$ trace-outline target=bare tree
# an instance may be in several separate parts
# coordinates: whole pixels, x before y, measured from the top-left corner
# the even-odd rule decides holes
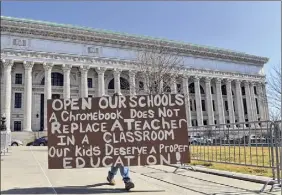
[[[281,75],[281,65],[279,66],[274,66],[271,71],[267,80],[268,80],[268,86],[267,90],[268,94],[268,99],[270,110],[269,115],[270,113],[270,119],[275,121],[276,120],[280,120],[281,118]]]
[[[136,80],[142,82],[137,83],[136,88],[136,93],[141,91],[146,94],[160,94],[173,91],[171,90],[177,90],[177,82],[181,77],[181,71],[183,71],[184,66],[184,62],[183,58],[180,53],[173,51],[166,46],[164,42],[160,41],[153,46],[148,47],[141,50],[137,51],[136,61],[138,74],[136,76]],[[176,89],[172,89],[173,83]]]

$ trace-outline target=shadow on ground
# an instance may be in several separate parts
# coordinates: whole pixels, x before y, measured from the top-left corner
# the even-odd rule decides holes
[[[54,189],[51,187],[45,187],[25,188],[16,188],[3,191],[1,191],[1,194],[94,194],[115,193],[129,193],[123,188],[117,188],[111,189],[110,187],[108,188],[97,188],[97,187],[110,185],[107,183],[100,183],[96,184],[83,186],[73,186],[55,187]],[[164,190],[137,190],[131,189],[130,193],[138,192],[139,193],[151,193],[164,192]]]

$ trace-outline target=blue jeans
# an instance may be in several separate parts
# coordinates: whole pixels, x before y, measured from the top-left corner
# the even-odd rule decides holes
[[[118,169],[120,170],[120,173],[123,179],[124,183],[126,183],[130,181],[129,174],[129,169],[130,168],[121,166],[115,167],[112,166],[110,171],[109,171],[108,175],[110,179],[113,179],[114,177],[117,173]]]

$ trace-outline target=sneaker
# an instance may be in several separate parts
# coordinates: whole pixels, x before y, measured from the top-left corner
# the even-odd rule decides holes
[[[108,175],[107,180],[108,181],[110,185],[115,185],[116,184],[114,179],[112,178],[111,180]]]
[[[133,188],[135,187],[134,183],[130,181],[129,181],[125,183],[125,189],[128,191]]]

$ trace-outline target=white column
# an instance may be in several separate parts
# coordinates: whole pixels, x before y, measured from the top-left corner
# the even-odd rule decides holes
[[[80,66],[81,78],[81,97],[88,97],[88,81],[87,83],[88,74],[89,66]]]
[[[218,110],[217,108],[218,112],[218,123],[216,124],[225,124],[225,117],[224,113],[223,100],[222,96],[221,83],[222,79],[218,78],[216,80],[216,95],[217,99],[216,99]]]
[[[201,100],[200,85],[200,78],[198,77],[194,77],[195,94],[196,104],[196,108],[197,118],[198,126],[203,126],[203,119],[202,104]]]
[[[104,74],[106,70],[106,68],[99,67],[95,69],[98,74],[98,97],[104,96],[105,94],[105,89],[104,78]]]
[[[262,83],[257,83],[257,93],[258,101],[259,115],[260,121],[265,121],[265,115],[264,111],[265,112],[264,108],[265,100],[263,94],[262,87]],[[263,125],[265,124],[263,123],[262,123]]]
[[[211,84],[211,78],[207,77],[205,78],[206,98],[206,102],[208,114],[208,124],[210,125],[214,125],[214,113],[212,105],[213,105],[212,102]]]
[[[149,94],[150,93],[149,88],[149,86],[151,86],[149,82],[149,76],[144,73],[144,77],[143,75],[144,81],[144,90],[145,94]]]
[[[121,70],[119,69],[114,69],[114,87],[115,93],[119,94],[120,96],[121,94],[120,82],[120,78]]]
[[[231,79],[227,79],[226,82],[227,97],[228,103],[228,107],[229,119],[230,123],[235,123],[235,115],[234,111],[233,98],[231,84],[232,80]]]
[[[171,82],[171,93],[173,94],[177,94],[177,86],[176,79],[174,75],[172,75]]]
[[[4,105],[4,112],[6,119],[6,128],[7,132],[10,132],[11,130],[10,126],[11,126],[11,90],[11,69],[13,65],[13,60],[7,59],[3,60],[2,60],[4,68],[4,98],[5,96]]]
[[[129,71],[130,86],[130,95],[136,95],[136,80],[135,82],[136,71],[132,70]]]
[[[269,113],[268,102],[266,90],[265,85],[265,83],[263,83],[262,86],[262,92],[264,99],[263,97],[264,101],[264,105],[263,103],[264,111],[264,116],[265,120],[269,120]]]
[[[160,80],[159,89],[159,94],[163,94],[164,92],[164,88],[163,83],[164,85],[163,80],[163,79]]]
[[[25,83],[24,90],[24,116],[23,131],[32,131],[31,127],[32,111],[32,70],[34,63],[30,61],[25,61],[23,64],[25,71]]]
[[[72,66],[73,65],[65,64],[62,67],[62,69],[64,73],[64,99],[70,99],[70,73]]]
[[[245,92],[247,108],[248,116],[248,122],[252,122],[253,121],[252,112],[252,108],[251,95],[250,90],[249,83],[248,81],[244,81]]]
[[[239,80],[237,80],[235,81],[236,85],[236,101],[238,113],[239,122],[242,123],[240,122],[245,122],[244,112],[243,103],[242,96],[241,85],[241,81]]]
[[[51,63],[45,63],[44,62],[43,67],[45,71],[45,78],[44,95],[44,130],[47,130],[47,100],[52,98],[52,94],[51,81],[51,75],[53,64]]]
[[[184,75],[183,78],[183,91],[185,98],[186,110],[187,126],[190,127],[191,127],[191,115],[190,104],[189,100],[190,102],[189,88],[188,83],[189,77]]]

